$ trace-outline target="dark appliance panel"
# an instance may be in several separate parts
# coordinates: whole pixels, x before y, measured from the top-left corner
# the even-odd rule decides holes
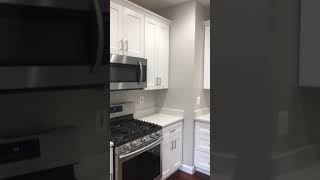
[[[152,180],[158,178],[161,173],[161,166],[160,145],[157,146],[129,160],[125,161],[122,165],[122,179],[125,180],[139,179],[140,180]]]
[[[0,1],[0,78],[1,81],[0,90],[55,87],[105,85],[108,81],[108,62],[109,54],[107,46],[109,42],[109,8],[106,2],[102,0],[70,0],[26,1],[15,0],[13,1]]]

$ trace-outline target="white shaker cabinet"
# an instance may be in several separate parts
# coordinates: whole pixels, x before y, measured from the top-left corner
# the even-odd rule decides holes
[[[123,37],[122,35],[123,21],[122,23],[123,8],[122,6],[111,1],[110,2],[110,53],[122,55],[124,51]]]
[[[124,26],[123,33],[124,41],[125,55],[144,58],[144,15],[125,7],[124,10],[124,17],[123,15],[124,22]]]
[[[159,89],[167,89],[169,84],[169,47],[170,47],[169,43],[170,33],[170,29],[168,24],[165,24],[159,23],[157,34],[158,39],[157,44],[157,67],[158,73]]]
[[[110,1],[110,52],[113,54],[125,55],[144,58],[144,15],[136,11],[130,9],[114,2]]]
[[[145,59],[146,57],[148,63],[147,68],[147,88],[150,89],[154,89],[157,87],[158,83],[157,78],[158,78],[157,69],[157,56],[156,52],[157,46],[157,39],[156,41],[157,33],[157,21],[151,18],[146,17],[145,20]]]
[[[170,29],[169,25],[158,21],[152,18],[146,17],[145,20],[145,57],[148,61],[148,67],[147,71],[148,73],[147,80],[148,86],[147,84],[147,89],[167,89],[169,81],[169,47]]]
[[[182,163],[182,121],[177,123],[169,126],[163,129],[163,133],[162,152],[162,179],[165,179],[175,172],[181,167]]]
[[[204,89],[210,89],[210,21],[206,21],[205,24],[205,37],[204,54],[204,85]]]
[[[197,171],[199,171],[208,175],[210,175],[210,123],[196,122],[195,123],[195,139],[194,158],[194,163]]]

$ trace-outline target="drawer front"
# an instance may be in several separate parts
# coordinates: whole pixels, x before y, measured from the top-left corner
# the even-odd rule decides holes
[[[163,138],[166,138],[172,135],[174,135],[178,133],[181,133],[182,131],[182,122],[177,122],[179,123],[176,123],[167,127],[163,128]]]
[[[205,152],[200,150],[195,150],[195,166],[198,168],[200,168],[206,171],[210,172],[210,154],[209,152]]]
[[[199,150],[205,151],[206,152],[210,152],[210,137],[209,135],[197,134],[195,136],[195,148]]]
[[[202,134],[211,136],[210,135],[210,124],[206,123],[196,122],[195,127],[195,132],[198,134]]]

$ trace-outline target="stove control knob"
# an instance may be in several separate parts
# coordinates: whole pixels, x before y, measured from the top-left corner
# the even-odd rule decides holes
[[[155,138],[156,137],[155,133],[153,133],[149,136],[152,138]]]
[[[134,141],[130,144],[133,146],[136,146],[137,145],[136,141]]]
[[[129,149],[129,145],[127,144],[125,144],[124,147],[125,150],[128,150]]]
[[[141,137],[141,142],[145,142],[146,140],[146,138],[144,136],[142,139]]]
[[[155,134],[159,137],[160,136],[160,132],[158,132]]]

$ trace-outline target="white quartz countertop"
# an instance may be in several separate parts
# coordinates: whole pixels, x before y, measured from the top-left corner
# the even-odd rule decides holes
[[[140,120],[156,124],[161,126],[164,127],[168,126],[183,120],[183,117],[181,116],[172,115],[160,113],[158,113],[150,115],[140,118]]]
[[[210,113],[209,113],[207,114],[206,114],[196,117],[195,120],[198,121],[210,123]]]

